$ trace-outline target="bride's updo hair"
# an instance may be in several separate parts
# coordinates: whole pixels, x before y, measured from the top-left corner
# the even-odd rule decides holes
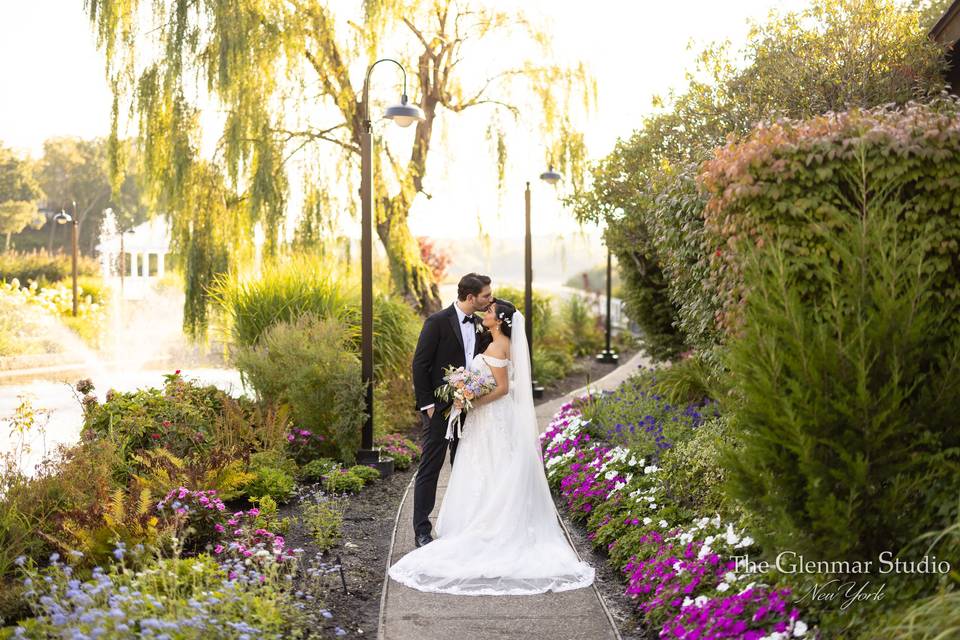
[[[500,299],[494,299],[495,309],[495,317],[502,322],[500,328],[504,335],[509,338],[511,337],[513,313],[517,310],[514,304],[506,300]]]

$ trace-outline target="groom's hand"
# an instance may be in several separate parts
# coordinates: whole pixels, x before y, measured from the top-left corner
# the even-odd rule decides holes
[[[426,408],[426,412],[428,416],[431,420],[435,409],[435,407],[431,407],[427,409]]]

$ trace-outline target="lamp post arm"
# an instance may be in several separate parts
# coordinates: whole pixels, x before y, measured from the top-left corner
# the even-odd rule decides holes
[[[403,76],[403,92],[402,94],[404,102],[406,102],[407,96],[407,81],[405,69],[402,64],[395,60],[390,58],[383,58],[376,61],[368,67],[365,78],[363,87],[362,98],[364,126],[370,128],[369,101],[369,80],[374,67],[381,62],[392,62],[400,68]]]

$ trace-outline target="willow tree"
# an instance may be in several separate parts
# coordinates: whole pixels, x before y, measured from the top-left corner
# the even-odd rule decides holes
[[[128,111],[143,148],[144,168],[158,205],[173,214],[175,228],[193,222],[193,232],[183,234],[188,253],[223,244],[197,235],[202,228],[215,235],[221,227],[199,223],[203,213],[187,197],[198,162],[204,106],[225,112],[218,144],[204,171],[221,173],[230,205],[219,207],[229,226],[238,220],[236,207],[249,231],[256,222],[264,224],[268,256],[282,250],[292,172],[306,172],[306,215],[328,217],[341,207],[355,213],[363,114],[358,103],[367,66],[381,56],[397,57],[411,73],[409,93],[425,114],[404,150],[380,140],[374,168],[383,179],[376,180],[375,229],[387,253],[394,287],[422,314],[440,308],[439,291],[408,227],[408,215],[422,191],[439,118],[485,108],[496,139],[491,154],[502,177],[506,160],[505,133],[520,117],[544,136],[545,159],[577,178],[583,174],[584,141],[568,116],[573,101],[581,112],[595,101],[596,90],[583,65],[543,64],[551,59],[549,36],[520,13],[449,0],[362,0],[347,12],[345,3],[301,0],[85,0],[89,15],[107,59],[107,71],[114,88],[114,136]],[[484,72],[466,72],[465,58],[479,64]],[[319,225],[314,220],[307,223],[313,234]],[[500,54],[508,42],[511,55]]]

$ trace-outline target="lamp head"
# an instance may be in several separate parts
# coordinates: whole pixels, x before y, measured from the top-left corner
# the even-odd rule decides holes
[[[554,171],[552,164],[548,171],[541,174],[539,178],[549,184],[554,185],[560,180],[562,176],[558,173]]]
[[[404,93],[400,104],[394,105],[387,108],[385,113],[385,117],[391,119],[397,124],[402,127],[407,127],[415,121],[425,121],[425,116],[420,106],[408,104],[408,97]]]
[[[59,224],[65,224],[72,221],[72,217],[63,210],[54,216],[54,220]]]

